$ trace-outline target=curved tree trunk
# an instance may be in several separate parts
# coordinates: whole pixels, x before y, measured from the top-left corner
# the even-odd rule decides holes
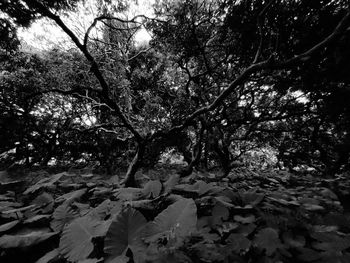
[[[144,155],[146,146],[145,143],[139,143],[137,149],[136,153],[131,163],[129,164],[127,172],[124,179],[122,183],[126,187],[136,187],[136,184],[135,175],[140,166],[142,160]]]
[[[177,148],[179,151],[183,156],[185,161],[189,164],[191,163],[192,159],[192,155],[189,149],[187,149],[187,147],[183,145],[177,145]]]
[[[202,145],[203,135],[205,128],[203,121],[199,132],[199,137],[196,143],[193,148],[193,155],[192,159],[187,167],[186,167],[179,172],[179,174],[181,177],[185,177],[191,174],[193,170],[193,169],[199,162],[201,157],[202,149]]]

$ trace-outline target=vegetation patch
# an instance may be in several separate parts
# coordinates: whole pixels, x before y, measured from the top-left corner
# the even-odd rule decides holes
[[[0,238],[1,262],[21,262],[25,258],[30,262],[227,262],[317,262],[347,262],[350,258],[350,215],[345,212],[335,193],[327,187],[322,179],[303,180],[303,186],[294,183],[292,173],[288,179],[282,180],[275,171],[261,174],[245,174],[244,185],[238,186],[234,174],[225,182],[213,180],[208,181],[207,174],[198,172],[188,183],[188,178],[179,179],[176,174],[172,174],[163,182],[144,179],[140,188],[120,188],[118,184],[110,184],[94,175],[89,179],[79,174],[72,176],[65,173],[56,174],[25,187],[1,191]],[[76,188],[66,188],[67,180],[72,181]],[[174,183],[176,176],[178,182]]]

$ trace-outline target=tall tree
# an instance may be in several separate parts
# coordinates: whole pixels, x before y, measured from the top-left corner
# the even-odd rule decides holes
[[[350,21],[348,6],[341,1],[313,1],[309,3],[302,1],[195,1],[160,1],[156,7],[157,18],[136,17],[132,19],[124,19],[117,13],[101,12],[88,29],[82,40],[62,21],[57,10],[61,8],[70,8],[77,2],[26,0],[22,1],[6,1],[0,8],[20,24],[27,24],[20,19],[20,15],[28,22],[40,16],[50,18],[67,34],[89,62],[91,72],[95,77],[99,86],[80,87],[98,104],[109,109],[118,126],[114,131],[123,136],[122,140],[132,138],[138,147],[125,177],[125,185],[129,186],[135,183],[134,175],[140,165],[148,148],[158,140],[175,136],[187,129],[194,131],[193,144],[194,153],[189,165],[190,170],[199,161],[205,136],[220,136],[217,145],[211,145],[224,166],[230,167],[232,147],[235,141],[251,139],[257,141],[265,136],[263,131],[274,129],[280,121],[301,120],[305,121],[315,110],[314,101],[307,103],[299,103],[293,93],[302,83],[302,69],[309,67],[313,69],[319,67],[329,55],[346,36]],[[156,106],[164,112],[164,117],[158,120],[152,116],[149,120],[156,123],[151,129],[144,129],[142,113],[131,105],[129,93],[138,89],[127,84],[128,90],[116,94],[108,74],[106,63],[101,63],[92,48],[90,34],[99,22],[113,27],[112,21],[117,21],[125,26],[116,29],[121,32],[127,28],[132,35],[133,30],[148,21],[147,27],[153,32],[154,37],[150,46],[165,59],[166,66],[163,73],[165,94],[170,94],[174,99],[171,106],[164,100],[155,100]],[[154,100],[155,95],[151,86],[140,94]],[[289,80],[294,76],[299,78],[294,82]],[[60,91],[63,93],[72,92],[72,89]],[[124,68],[117,71],[123,76]],[[230,138],[231,133],[238,135]],[[303,88],[304,94],[308,90]]]

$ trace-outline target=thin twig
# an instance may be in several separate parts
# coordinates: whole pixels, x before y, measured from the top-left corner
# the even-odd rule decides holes
[[[144,53],[145,53],[151,49],[153,48],[151,47],[148,48],[144,50],[142,50],[135,55],[130,58],[127,59],[128,62],[136,58],[140,55]]]

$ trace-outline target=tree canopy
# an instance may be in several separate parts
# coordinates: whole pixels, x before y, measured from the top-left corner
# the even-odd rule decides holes
[[[1,110],[1,162],[6,167],[19,163],[30,165],[46,165],[52,160],[64,164],[77,162],[96,163],[111,173],[117,167],[128,167],[124,183],[128,186],[135,185],[135,172],[141,167],[153,166],[158,162],[160,155],[170,149],[177,151],[189,165],[180,174],[189,174],[194,168],[209,170],[219,168],[226,177],[234,167],[238,167],[259,156],[261,165],[292,169],[303,166],[331,176],[349,168],[350,142],[349,80],[347,72],[349,68],[350,15],[347,4],[342,1],[235,1],[231,0],[209,1],[155,1],[152,17],[141,15],[127,19],[128,2],[97,1],[93,3],[97,15],[84,32],[78,32],[62,18],[67,14],[73,17],[77,9],[85,7],[77,1],[62,1],[24,0],[1,2],[0,9],[4,15],[1,21],[1,51],[2,61],[0,106]],[[34,21],[44,17],[50,19],[65,32],[75,46],[68,50],[60,48],[29,53],[22,49],[16,34],[16,27],[28,26]],[[151,42],[138,45],[134,38],[139,30],[147,30],[152,37]]]
[[[348,1],[336,0],[181,0],[152,0],[152,9],[136,16],[134,8],[142,1],[110,0],[1,0],[0,5],[0,262],[72,263],[133,262],[213,263],[244,262],[269,263],[275,262],[296,263],[350,263],[350,98],[350,7]],[[20,32],[38,22],[55,25],[68,39],[67,45],[56,43],[44,49],[24,42]],[[51,43],[55,41],[56,30],[49,36]],[[148,40],[139,41],[142,34],[149,35]]]

